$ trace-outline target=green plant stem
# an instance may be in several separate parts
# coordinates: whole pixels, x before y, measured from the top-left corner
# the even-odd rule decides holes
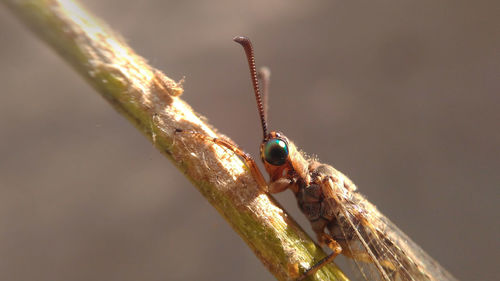
[[[38,0],[25,1],[3,0],[7,7],[40,38],[48,44],[70,64],[116,109],[127,118],[165,155],[186,175],[194,185],[220,213],[243,239],[272,274],[279,280],[290,280],[322,258],[325,254],[282,209],[273,198],[261,191],[243,163],[237,156],[229,154],[219,146],[188,134],[174,134],[176,128],[193,130],[209,136],[216,137],[216,133],[183,101],[179,97],[182,92],[182,86],[147,64],[145,60],[139,56],[114,32],[86,11],[77,3],[70,1]],[[341,271],[333,265],[327,265],[308,280],[347,280]]]

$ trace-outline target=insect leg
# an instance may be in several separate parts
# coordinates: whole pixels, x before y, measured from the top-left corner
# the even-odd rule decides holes
[[[305,271],[303,275],[297,280],[301,280],[313,274],[322,267],[328,263],[334,260],[335,257],[340,254],[343,250],[342,246],[331,236],[325,232],[325,228],[328,224],[333,222],[335,215],[336,205],[333,201],[333,192],[332,179],[335,180],[328,172],[324,172],[324,175],[319,178],[317,184],[321,185],[322,193],[325,198],[326,204],[325,209],[322,208],[322,217],[318,220],[311,223],[313,229],[317,235],[318,242],[322,245],[327,245],[333,252],[321,260],[309,269]]]
[[[326,244],[333,252],[324,258],[322,259],[310,268],[305,271],[302,276],[297,279],[297,281],[298,281],[302,280],[311,275],[312,275],[325,265],[329,263],[334,260],[336,256],[340,254],[342,251],[340,244],[336,241],[329,235],[323,232],[324,233],[318,234],[318,239],[321,245],[322,244]]]
[[[192,131],[179,129],[175,128],[175,133],[187,133],[206,141],[212,142],[218,145],[226,148],[230,150],[237,155],[241,157],[244,161],[247,167],[249,168],[252,175],[259,185],[264,191],[267,191],[267,185],[266,181],[264,177],[260,171],[254,159],[240,148],[236,145],[227,140],[220,138],[215,137],[211,137]]]

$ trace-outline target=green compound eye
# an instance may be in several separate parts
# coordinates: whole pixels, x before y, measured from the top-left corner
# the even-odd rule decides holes
[[[272,165],[276,166],[280,166],[284,164],[288,156],[288,150],[287,143],[281,139],[271,139],[265,143],[264,150],[264,155],[265,161]]]

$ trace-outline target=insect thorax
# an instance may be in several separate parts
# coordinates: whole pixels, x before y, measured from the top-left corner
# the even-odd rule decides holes
[[[298,180],[298,191],[295,193],[299,207],[311,223],[319,221],[323,221],[325,225],[333,220],[334,220],[337,210],[332,210],[325,200],[321,185],[323,180],[335,174],[335,170],[331,166],[315,162],[311,162],[309,167],[310,183],[308,184],[302,180]]]

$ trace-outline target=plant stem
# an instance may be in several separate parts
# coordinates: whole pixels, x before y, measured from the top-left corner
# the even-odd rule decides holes
[[[215,144],[188,134],[175,134],[175,129],[193,130],[211,137],[218,137],[211,126],[202,121],[189,105],[179,98],[183,91],[182,86],[147,64],[145,60],[134,52],[118,35],[75,2],[71,1],[40,0],[36,1],[3,0],[13,13],[39,37],[49,45],[80,73],[111,105],[127,118],[166,156],[179,168],[194,185],[220,213],[243,239],[272,274],[279,280],[288,280],[297,278],[301,272],[310,267],[325,255],[321,248],[314,243],[272,197],[261,191],[241,160]],[[347,280],[341,271],[333,265],[327,265],[308,280]]]

